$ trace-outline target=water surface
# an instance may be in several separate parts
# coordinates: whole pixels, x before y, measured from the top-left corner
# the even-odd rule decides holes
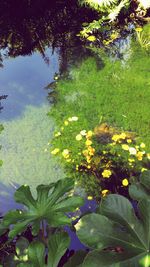
[[[31,56],[21,56],[4,61],[4,68],[0,68],[0,95],[8,95],[7,99],[2,101],[3,109],[0,115],[0,120],[4,127],[4,131],[0,134],[0,143],[2,144],[2,148],[0,151],[0,157],[3,161],[3,165],[0,169],[0,182],[1,182],[7,185],[13,182],[20,184],[28,184],[34,189],[39,183],[48,183],[63,178],[63,171],[57,163],[51,156],[47,148],[52,136],[54,128],[54,121],[46,115],[50,108],[47,99],[48,91],[43,88],[53,81],[54,74],[59,71],[59,60],[57,52],[51,55],[51,51],[49,48],[46,52],[50,59],[50,63],[48,66],[39,53],[35,53]]]

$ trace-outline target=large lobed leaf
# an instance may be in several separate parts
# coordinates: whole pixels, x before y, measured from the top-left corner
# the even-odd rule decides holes
[[[81,219],[77,225],[77,234],[79,238],[82,242],[88,246],[93,249],[85,258],[81,266],[84,267],[97,267],[101,266],[106,267],[136,267],[140,266],[140,260],[150,256],[150,199],[144,199],[140,201],[138,206],[140,219],[138,219],[134,213],[132,206],[128,200],[125,197],[118,195],[113,194],[103,199],[99,209],[99,214],[90,214],[85,216]],[[144,267],[149,267],[148,263],[144,263]],[[119,248],[120,250],[118,253],[115,248]]]
[[[26,206],[26,210],[21,211],[17,210],[8,212],[4,217],[3,223],[5,227],[12,225],[14,227],[10,230],[9,235],[10,238],[14,238],[18,234],[25,230],[28,225],[33,225],[33,233],[36,234],[38,233],[40,227],[40,223],[43,219],[47,221],[51,227],[57,227],[65,225],[71,225],[71,219],[67,217],[65,213],[73,211],[79,206],[83,205],[83,199],[77,196],[71,197],[63,196],[72,189],[73,189],[74,183],[73,179],[65,178],[54,183],[47,185],[39,185],[37,188],[37,197],[38,198],[34,199],[31,193],[29,186],[21,186],[15,193],[15,200],[20,203],[24,204]]]

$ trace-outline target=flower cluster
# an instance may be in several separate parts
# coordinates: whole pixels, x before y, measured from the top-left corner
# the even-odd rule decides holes
[[[74,116],[75,117],[70,117],[64,121],[64,126],[60,128],[60,130],[54,134],[54,138],[53,143],[58,145],[50,153],[54,155],[58,154],[63,161],[65,160],[67,170],[79,181],[79,184],[85,187],[88,194],[98,196],[106,196],[110,192],[127,193],[127,188],[134,176],[137,176],[148,168],[148,162],[150,158],[150,154],[145,152],[146,146],[142,141],[138,145],[134,137],[126,132],[114,133],[111,137],[111,142],[104,144],[100,143],[97,139],[94,131],[80,128],[82,124],[71,124],[78,121],[78,117]]]

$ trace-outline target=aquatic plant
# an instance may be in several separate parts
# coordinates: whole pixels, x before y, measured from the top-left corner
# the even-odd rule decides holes
[[[35,187],[39,184],[45,184],[56,181],[61,177],[63,178],[65,177],[62,166],[55,161],[51,156],[49,152],[45,149],[50,141],[53,135],[54,123],[53,119],[48,118],[47,113],[49,110],[49,106],[44,104],[39,107],[31,106],[27,106],[24,113],[20,117],[13,120],[2,122],[5,129],[1,134],[1,142],[2,146],[1,153],[1,158],[4,164],[1,169],[0,181],[5,183],[7,185],[14,182],[18,184],[18,185],[27,184],[30,186],[32,193],[35,192]],[[46,175],[51,172],[51,175]]]
[[[99,209],[98,213],[86,215],[76,224],[77,234],[81,241],[93,250],[87,254],[87,255],[82,262],[81,266],[91,267],[104,266],[116,266],[120,267],[133,266],[143,266],[148,267],[149,263],[150,253],[149,255],[150,247],[150,238],[149,234],[150,216],[149,218],[150,210],[150,199],[148,198],[142,199],[138,204],[138,218],[135,214],[132,205],[129,200],[122,196],[114,194],[104,198],[101,203]],[[74,264],[72,264],[72,267],[78,266]]]
[[[78,66],[71,69],[69,73],[68,78],[60,79],[57,84],[57,101],[48,114],[55,119],[56,125],[55,129],[59,131],[62,126],[62,122],[73,116],[79,117],[78,125],[73,130],[76,135],[83,129],[92,129],[101,122],[106,122],[111,125],[119,128],[123,131],[132,131],[136,133],[146,145],[149,150],[150,146],[150,140],[148,123],[149,119],[150,84],[149,71],[150,59],[138,46],[135,42],[134,49],[130,51],[132,55],[128,61],[122,63],[118,61],[113,62],[105,56],[100,60],[92,58],[89,58],[85,60]]]
[[[142,25],[148,21],[149,21],[149,15],[150,1],[148,0],[147,1],[141,0],[137,1],[121,0],[122,1],[116,0],[101,0],[103,1],[95,0],[79,0],[79,3],[97,11],[98,19],[92,21],[92,22],[83,24],[83,28],[80,32],[81,38],[87,39],[87,42],[93,43],[98,46],[103,45],[106,47],[111,44],[122,36],[124,36],[132,32],[135,27],[138,27],[138,25]]]
[[[150,171],[144,171],[140,176],[138,181],[134,181],[129,188],[129,191],[131,198],[139,201],[142,199],[147,198],[145,199],[150,198]]]
[[[12,266],[25,267],[29,267],[27,266],[36,267],[34,266],[43,267],[47,267],[45,266],[53,267],[57,267],[59,262],[61,258],[65,253],[70,243],[70,238],[66,232],[62,231],[51,234],[48,238],[47,236],[46,243],[45,245],[42,241],[35,240],[30,243],[29,244],[28,240],[22,237],[16,243],[16,255],[12,254],[8,256],[5,258],[4,263],[7,266]],[[47,256],[47,261],[46,259]]]
[[[39,185],[37,188],[37,197],[38,198],[34,199],[31,193],[29,186],[23,185],[18,189],[16,191],[14,197],[17,202],[25,205],[27,210],[21,210],[9,211],[4,217],[3,224],[6,228],[13,224],[13,228],[9,232],[9,237],[14,238],[18,234],[24,231],[28,227],[26,226],[32,225],[32,230],[33,234],[38,234],[42,220],[46,220],[48,224],[52,227],[59,227],[65,225],[71,225],[71,219],[66,216],[65,213],[72,211],[83,204],[83,198],[76,196],[72,197],[68,197],[68,195],[64,196],[64,194],[73,189],[74,185],[74,180],[68,178],[57,181],[56,183],[52,183],[48,185]]]
[[[64,126],[60,127],[60,131],[54,133],[53,144],[53,148],[50,153],[57,156],[63,162],[66,169],[66,172],[75,177],[78,185],[80,185],[85,189],[88,194],[99,198],[111,192],[115,193],[128,194],[128,186],[130,182],[142,172],[149,168],[150,158],[150,154],[146,152],[146,148],[143,142],[138,144],[135,138],[135,134],[131,132],[123,132],[104,123],[98,126],[93,130],[86,130],[80,127],[79,133],[76,132],[80,118],[73,116],[64,121]]]

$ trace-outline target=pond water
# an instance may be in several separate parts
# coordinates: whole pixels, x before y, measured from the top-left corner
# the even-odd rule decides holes
[[[52,56],[52,50],[48,49],[46,53],[49,57],[50,61],[49,65],[45,63],[40,53],[34,53],[30,56],[21,56],[14,58],[6,59],[3,64],[5,67],[0,69],[0,95],[8,95],[7,99],[3,100],[2,103],[3,108],[0,114],[0,120],[4,127],[4,131],[0,134],[0,143],[2,144],[2,148],[0,151],[0,157],[3,161],[3,165],[0,169],[0,182],[6,185],[14,182],[20,185],[25,183],[31,186],[32,190],[40,183],[47,183],[54,181],[63,177],[63,171],[54,159],[52,159],[47,147],[47,143],[50,142],[54,128],[54,124],[53,120],[47,117],[47,113],[50,107],[47,99],[48,91],[44,87],[48,84],[54,81],[54,74],[59,72],[59,57],[56,51]]]

